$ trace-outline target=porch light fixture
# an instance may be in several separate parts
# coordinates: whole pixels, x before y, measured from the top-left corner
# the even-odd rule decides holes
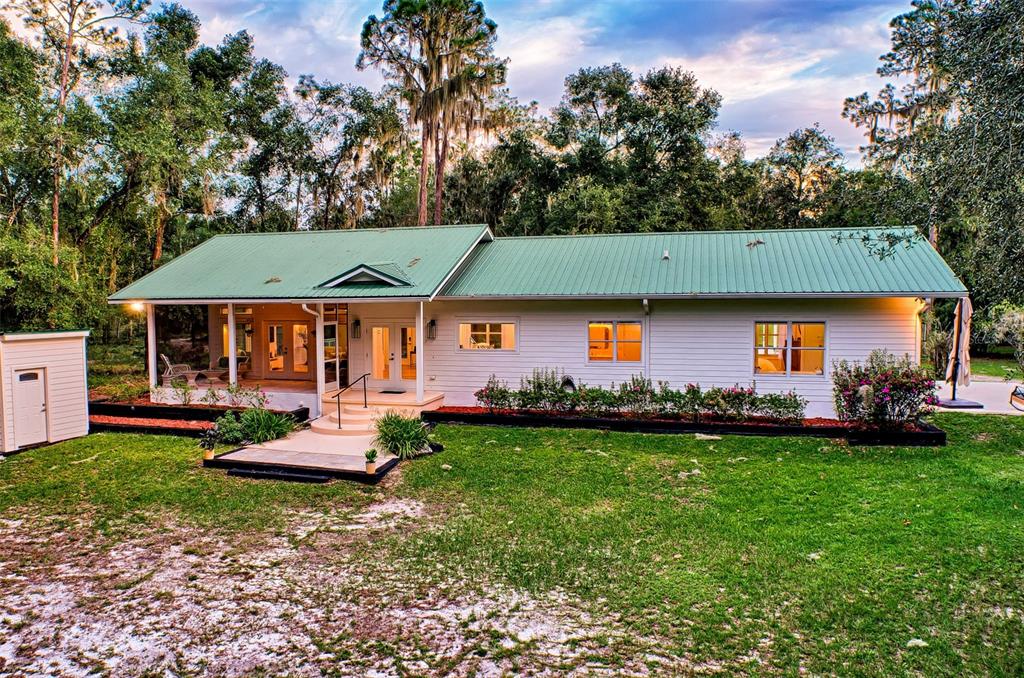
[[[357,318],[352,321],[352,338],[357,339],[361,338],[361,321]]]
[[[129,309],[133,312],[140,313],[145,311],[145,305],[141,302],[134,302],[129,305]]]
[[[435,340],[437,335],[437,325],[435,319],[431,319],[427,326],[427,339],[431,340]]]

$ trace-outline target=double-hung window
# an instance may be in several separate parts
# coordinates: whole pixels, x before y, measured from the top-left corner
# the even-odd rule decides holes
[[[823,375],[825,363],[825,322],[796,322],[781,321],[777,322],[755,322],[754,343],[754,374],[784,374]]]
[[[495,350],[514,351],[516,347],[516,324],[512,322],[464,322],[459,324],[459,348],[465,350]]]
[[[642,353],[642,325],[640,321],[590,321],[588,325],[588,360],[596,362],[624,362],[637,363],[641,361]]]

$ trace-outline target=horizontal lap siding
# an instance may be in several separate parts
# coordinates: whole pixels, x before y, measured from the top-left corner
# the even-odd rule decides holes
[[[823,321],[827,323],[827,370],[834,359],[863,360],[874,347],[917,358],[916,301],[909,299],[778,300],[651,301],[644,349],[648,362],[622,364],[590,363],[586,360],[586,323],[591,320],[644,320],[641,301],[451,301],[427,303],[424,320],[437,322],[437,339],[426,342],[425,389],[445,392],[447,404],[474,404],[473,392],[482,387],[491,373],[513,385],[535,368],[558,368],[583,383],[607,386],[646,372],[653,381],[665,380],[677,387],[696,381],[705,387],[757,383],[758,391],[786,391],[793,388],[810,400],[809,416],[832,415],[829,375],[780,377],[753,374],[753,326],[756,321]],[[458,323],[472,321],[517,321],[519,329],[516,352],[458,350]],[[349,316],[361,319],[363,338],[350,340],[352,377],[368,371],[368,330],[374,319],[415,321],[415,304],[352,304]]]
[[[85,378],[84,346],[81,338],[12,341],[4,343],[2,368],[3,378],[3,420],[5,444],[12,448],[14,443],[14,373],[20,370],[42,368],[46,371],[47,422],[50,443],[84,435],[88,432],[87,390]]]
[[[830,373],[832,361],[863,360],[874,348],[884,348],[897,355],[907,354],[917,361],[917,305],[914,299],[846,299],[841,300],[795,300],[662,302],[652,304],[651,329],[651,379],[669,381],[674,385],[694,382],[706,387],[756,384],[758,392],[782,392],[794,389],[809,400],[808,416],[833,416]],[[826,374],[822,376],[808,375],[781,376],[753,374],[753,328],[756,321],[826,322]]]

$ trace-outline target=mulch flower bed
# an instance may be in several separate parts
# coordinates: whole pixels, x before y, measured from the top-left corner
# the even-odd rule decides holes
[[[514,426],[603,429],[628,432],[665,433],[721,433],[745,435],[804,436],[834,438],[846,438],[852,444],[864,445],[939,446],[946,444],[945,432],[927,423],[899,430],[864,429],[847,422],[829,418],[809,418],[793,423],[784,423],[757,417],[742,421],[716,420],[704,417],[698,422],[678,418],[646,417],[623,413],[613,413],[601,416],[590,416],[575,412],[562,412],[511,410],[490,410],[484,407],[464,407],[447,406],[423,412],[421,416],[427,423],[455,423]]]
[[[216,426],[213,422],[198,420],[179,420],[133,417],[123,417],[104,415],[90,415],[90,422],[96,424],[118,424],[140,426],[157,426],[165,428],[190,429],[206,430]]]
[[[211,429],[216,425],[212,421],[142,417],[117,416],[100,414],[90,414],[89,419],[91,432],[98,432],[104,431],[113,432],[126,432],[156,434],[168,434],[192,437],[200,437],[204,431]]]

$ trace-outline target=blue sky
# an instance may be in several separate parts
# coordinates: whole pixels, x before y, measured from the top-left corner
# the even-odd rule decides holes
[[[888,50],[888,20],[910,8],[909,0],[588,0],[485,0],[488,13],[498,24],[498,54],[510,58],[509,88],[522,101],[537,100],[544,111],[558,102],[565,76],[581,67],[620,62],[638,72],[669,63],[694,71],[703,85],[717,89],[723,96],[719,130],[738,130],[746,140],[749,158],[762,155],[777,138],[796,128],[820,122],[848,154],[850,165],[858,165],[857,148],[864,140],[861,133],[840,117],[843,97],[874,90],[881,84],[874,72],[880,55]],[[381,12],[381,0],[181,0],[203,20],[203,40],[214,43],[243,27],[255,36],[257,53],[285,66],[292,78],[307,72],[336,82],[351,82],[376,87],[381,83],[376,73],[355,71],[360,26],[369,14]]]

